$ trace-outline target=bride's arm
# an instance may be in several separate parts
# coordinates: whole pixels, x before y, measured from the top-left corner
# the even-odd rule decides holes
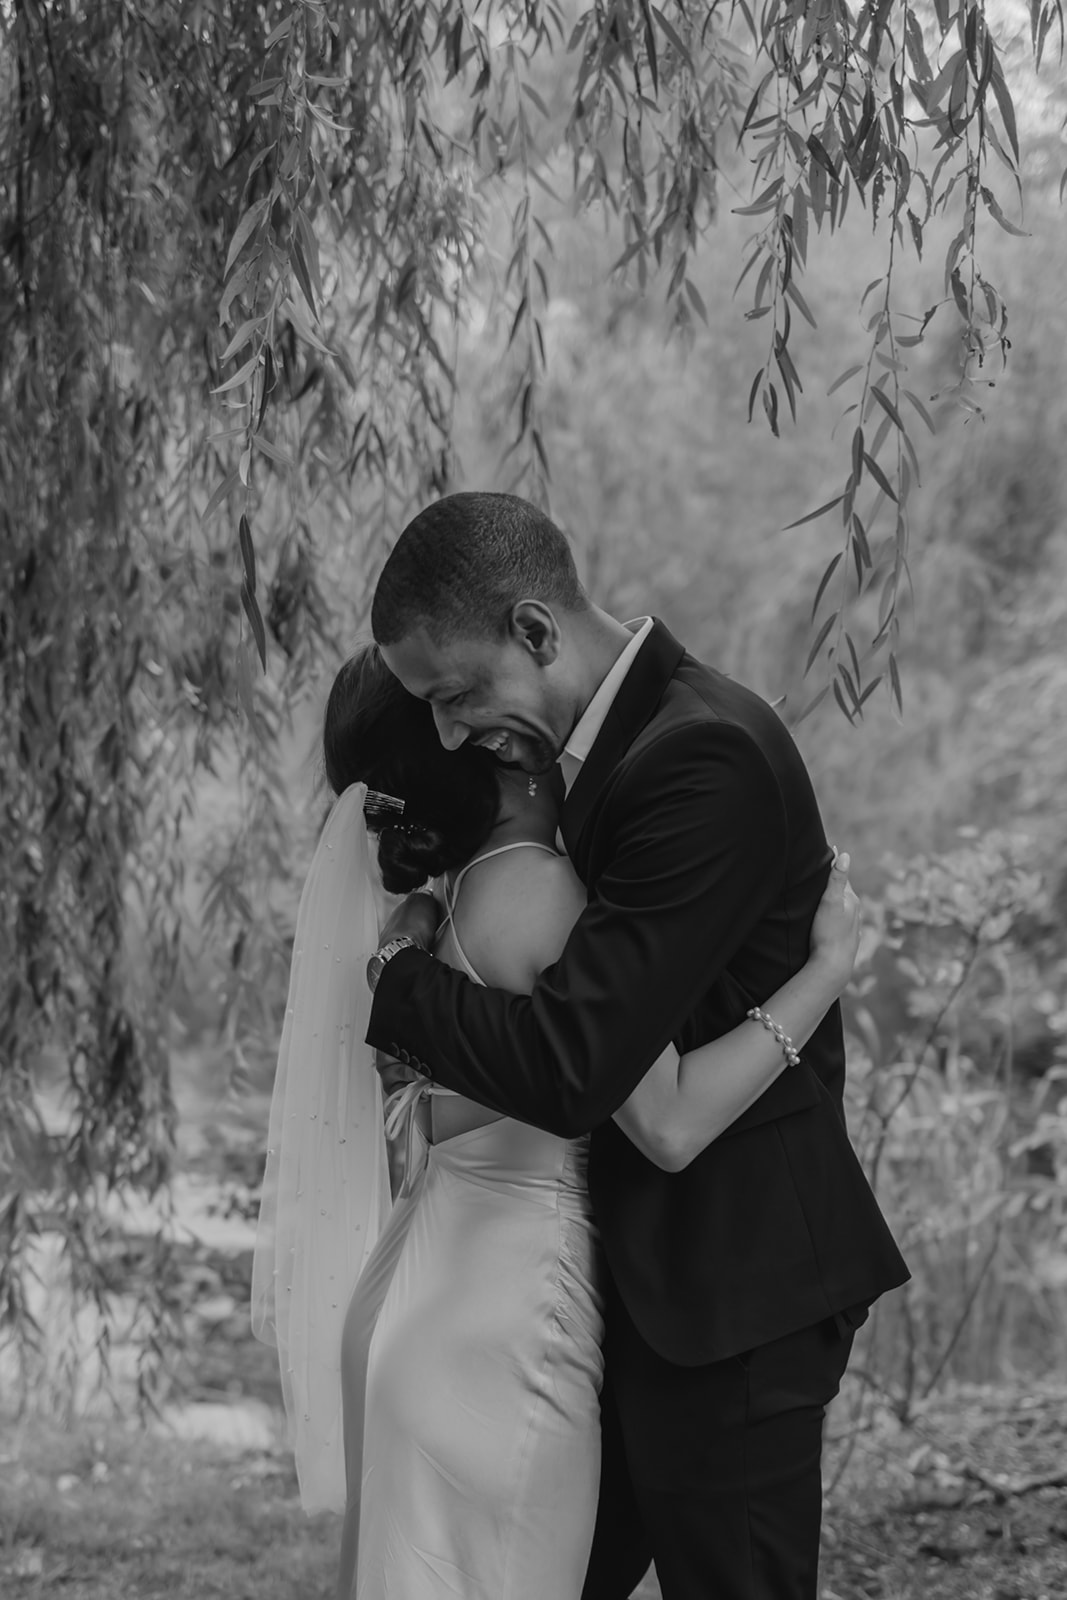
[[[731,1032],[681,1057],[672,1046],[665,1050],[614,1117],[624,1132],[650,1160],[665,1170],[680,1171],[752,1105],[786,1068],[784,1053],[773,1035],[757,1022],[746,1020]],[[584,902],[584,892],[567,860],[531,851],[498,857],[470,877],[458,914],[464,949],[485,981],[496,987],[529,994],[540,972],[557,960]],[[811,955],[803,968],[761,1004],[799,1048],[809,1039],[824,1015],[848,984],[858,944],[858,901],[848,883],[848,855],[838,856],[812,926]]]
[[[757,1022],[748,1019],[729,1033],[681,1057],[673,1048],[666,1049],[614,1117],[618,1124],[648,1159],[669,1172],[683,1169],[756,1101],[786,1068],[785,1054],[773,1034]],[[842,854],[835,863],[812,929],[811,953],[804,967],[761,1005],[799,1049],[806,1042],[849,981],[858,943],[858,902],[847,881],[848,857]]]

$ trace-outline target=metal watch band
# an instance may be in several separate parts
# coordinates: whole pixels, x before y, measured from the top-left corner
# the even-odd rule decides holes
[[[403,948],[419,948],[418,942],[410,936],[402,935],[389,941],[373,954],[368,963],[367,974],[369,986],[373,994],[387,962]]]

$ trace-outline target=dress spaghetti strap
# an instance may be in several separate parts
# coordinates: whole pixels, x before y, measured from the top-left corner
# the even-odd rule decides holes
[[[457,875],[450,890],[445,883],[446,922],[449,928],[456,952],[468,976],[481,986],[485,986],[484,980],[478,973],[464,951],[454,922],[454,913],[462,881],[471,869],[482,862],[511,851],[526,848],[536,849],[556,856],[557,852],[552,847],[537,841],[523,841],[519,840],[499,846],[474,858],[463,867]]]

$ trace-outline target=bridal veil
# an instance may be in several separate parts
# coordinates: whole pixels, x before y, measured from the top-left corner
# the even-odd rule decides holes
[[[345,1500],[340,1379],[341,1333],[351,1293],[391,1206],[381,1092],[372,1052],[364,1042],[372,1000],[364,977],[367,958],[377,948],[381,895],[363,813],[365,786],[356,783],[335,800],[315,851],[299,904],[287,1002],[269,1122],[268,1149],[253,1267],[251,1305],[254,1336],[278,1347],[283,1397],[305,1511],[343,1510]]]

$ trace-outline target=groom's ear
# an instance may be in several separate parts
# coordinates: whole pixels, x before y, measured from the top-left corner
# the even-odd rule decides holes
[[[547,667],[556,661],[562,648],[562,634],[554,613],[545,603],[537,600],[522,600],[513,605],[509,618],[509,637],[517,644],[541,667]]]

